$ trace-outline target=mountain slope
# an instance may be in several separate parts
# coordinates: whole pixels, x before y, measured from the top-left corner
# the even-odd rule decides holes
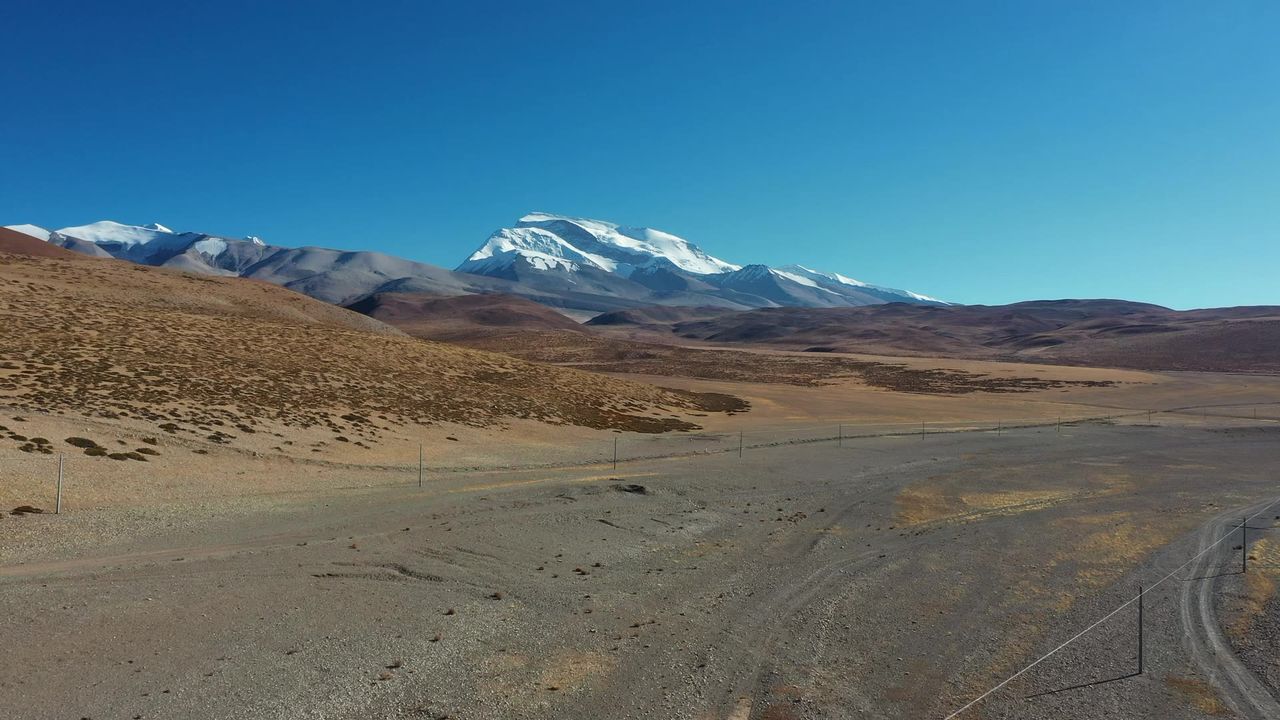
[[[352,304],[347,308],[369,316],[419,338],[454,342],[513,332],[557,330],[571,332],[583,332],[583,328],[575,321],[541,304],[515,296],[496,294],[465,295],[449,297],[437,297],[414,293],[376,293]]]
[[[16,225],[5,226],[4,229],[24,234],[42,241],[48,241],[51,233],[50,231],[35,225],[27,224],[20,224]]]
[[[2,227],[0,231],[0,253],[33,257],[49,257],[70,260],[79,259],[76,254],[68,250],[51,244],[32,233],[19,231],[9,227]]]
[[[415,426],[442,423],[489,427],[520,419],[563,425],[655,431],[697,427],[686,417],[713,409],[711,402],[741,410],[737,401],[670,390],[570,369],[533,364],[505,356],[411,338],[377,320],[262,282],[194,275],[124,263],[0,254],[0,358],[0,405],[43,416],[59,414],[130,423],[143,432],[223,445],[279,443],[279,452],[323,453],[331,444],[358,441],[372,447],[386,436],[411,437]]]

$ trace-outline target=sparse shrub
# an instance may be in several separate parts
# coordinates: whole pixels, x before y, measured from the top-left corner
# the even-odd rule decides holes
[[[48,439],[41,437],[34,437],[29,440],[33,443],[37,445],[47,445],[51,443]]]
[[[155,445],[159,444],[157,438],[151,437],[147,437],[142,439],[145,444]]]
[[[143,455],[157,456],[161,454],[153,448],[145,447],[140,448],[136,448],[136,452]]]
[[[107,449],[95,445],[84,449],[84,454],[93,457],[107,456]]]
[[[65,442],[75,447],[85,449],[98,447],[98,443],[90,439],[81,437],[73,437],[65,438]]]

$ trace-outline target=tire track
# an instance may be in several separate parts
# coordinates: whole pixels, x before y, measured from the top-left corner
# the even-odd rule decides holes
[[[1218,516],[1202,527],[1198,534],[1198,555],[1181,587],[1179,616],[1182,624],[1186,646],[1193,660],[1218,691],[1221,697],[1238,717],[1259,720],[1280,718],[1280,705],[1268,690],[1236,656],[1221,632],[1214,608],[1214,591],[1219,584],[1213,574],[1216,569],[1230,562],[1231,544],[1219,542],[1224,535],[1231,532],[1231,519],[1243,515],[1253,516],[1275,504],[1274,500]],[[1217,543],[1217,549],[1207,551]]]

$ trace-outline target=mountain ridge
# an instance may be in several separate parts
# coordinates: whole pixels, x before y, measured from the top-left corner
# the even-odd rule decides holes
[[[132,225],[107,220],[51,231],[31,225],[16,225],[9,228],[79,253],[218,276],[237,276],[274,283],[334,304],[349,305],[373,294],[416,292],[439,296],[500,293],[531,299],[582,320],[596,314],[654,305],[722,307],[733,311],[767,307],[852,307],[890,302],[942,305],[947,303],[922,294],[872,285],[835,273],[817,271],[798,265],[771,268],[761,265],[739,265],[713,256],[679,236],[659,230],[534,211],[521,217],[513,227],[498,229],[454,271],[374,251],[348,251],[310,246],[290,247],[271,245],[254,236],[236,238],[197,232],[179,232],[159,223]]]

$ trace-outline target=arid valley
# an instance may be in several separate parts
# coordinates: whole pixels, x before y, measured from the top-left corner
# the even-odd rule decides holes
[[[835,718],[1276,718],[1280,647],[1280,377],[1265,363],[1206,371],[1087,360],[1088,340],[1053,358],[877,349],[873,354],[681,335],[654,323],[579,329],[518,300],[381,299],[364,315],[268,284],[92,258],[6,235],[0,251],[0,591],[0,716],[18,718],[688,718],[692,720]],[[1274,333],[1274,311],[1235,320]],[[1167,350],[1195,363],[1197,340]],[[1142,588],[1143,638],[1139,661],[1137,595]]]

